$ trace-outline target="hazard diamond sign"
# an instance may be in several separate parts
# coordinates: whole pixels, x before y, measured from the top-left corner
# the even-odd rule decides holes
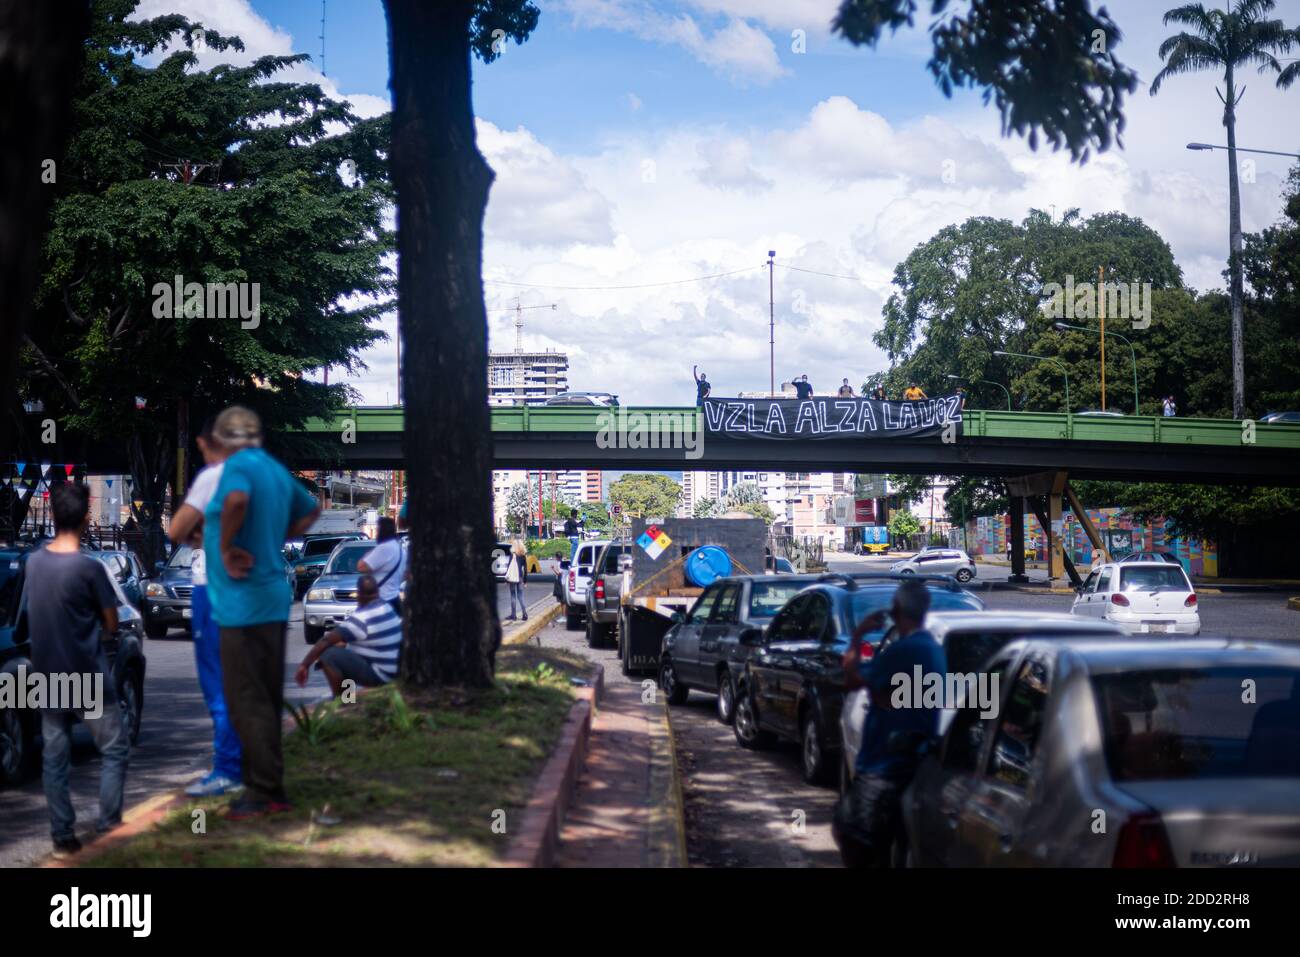
[[[672,542],[671,538],[657,526],[651,524],[637,539],[638,544],[652,560],[657,560]]]

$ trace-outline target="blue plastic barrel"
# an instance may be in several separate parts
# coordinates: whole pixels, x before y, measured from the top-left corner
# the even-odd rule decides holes
[[[684,572],[686,580],[697,587],[706,587],[718,579],[729,576],[732,571],[732,561],[726,550],[720,546],[706,545],[695,549],[688,556],[684,563]]]

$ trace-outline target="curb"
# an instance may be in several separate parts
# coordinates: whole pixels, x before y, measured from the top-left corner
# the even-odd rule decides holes
[[[519,829],[498,866],[535,868],[554,867],[559,845],[559,833],[585,763],[590,741],[593,714],[603,692],[604,668],[597,662],[595,676],[590,687],[578,689],[578,700],[574,702],[557,743],[534,786],[533,793],[525,807]]]
[[[650,867],[689,867],[681,776],[671,716],[671,708],[663,701],[663,727],[666,734],[666,754],[656,747],[656,756],[651,769],[652,792],[662,797],[656,809],[652,810],[648,842],[648,861]]]
[[[535,602],[530,609],[530,617],[528,622],[512,630],[502,638],[502,645],[524,644],[559,617],[563,606],[558,603],[553,604],[545,610],[538,613],[532,611],[547,602],[554,602],[553,598],[548,597]]]
[[[41,868],[68,869],[80,867],[94,858],[151,830],[170,813],[189,801],[183,789],[159,794],[147,799],[124,812],[122,825],[84,845],[81,851],[69,858],[55,858],[52,853],[34,866]]]

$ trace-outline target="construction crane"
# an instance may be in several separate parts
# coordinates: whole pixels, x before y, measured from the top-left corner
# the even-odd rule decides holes
[[[518,299],[512,309],[506,310],[496,310],[495,314],[504,314],[512,312],[515,316],[516,340],[515,353],[522,353],[522,337],[523,321],[522,312],[526,310],[539,309],[549,309],[554,311],[558,308],[556,303],[530,306],[523,306]]]

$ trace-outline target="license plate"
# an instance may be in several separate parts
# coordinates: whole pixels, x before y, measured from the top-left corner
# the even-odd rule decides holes
[[[182,609],[182,619],[190,619],[192,616],[192,610],[188,608]]]
[[[1152,633],[1166,633],[1169,629],[1169,625],[1165,623],[1146,623],[1144,626],[1145,630]]]

